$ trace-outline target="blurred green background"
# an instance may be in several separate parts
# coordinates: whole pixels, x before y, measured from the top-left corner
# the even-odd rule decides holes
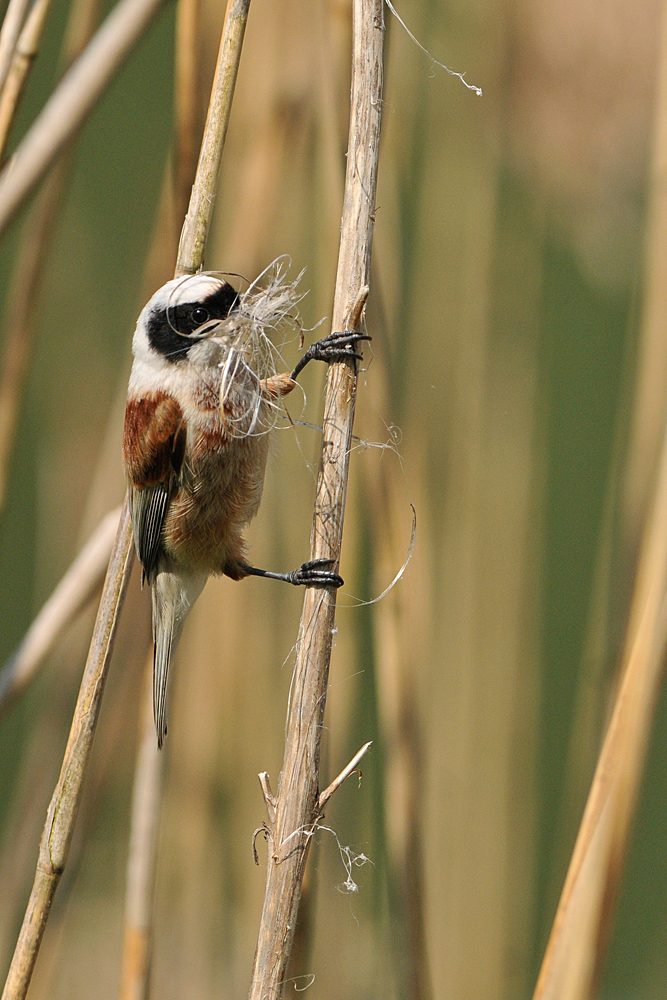
[[[531,996],[591,778],[619,658],[637,542],[637,514],[627,510],[628,459],[644,311],[651,153],[660,110],[655,101],[661,10],[651,0],[563,3],[401,0],[399,13],[426,48],[485,90],[480,99],[429,61],[387,11],[386,88],[369,328],[374,340],[361,377],[339,603],[323,766],[332,777],[368,738],[374,741],[360,784],[349,780],[331,805],[313,854],[312,948],[295,974],[314,973],[309,997],[513,1000]],[[8,656],[102,514],[123,497],[120,434],[133,324],[142,304],[169,273],[172,248],[154,236],[172,139],[174,6],[167,4],[83,129],[39,300],[25,305],[39,317],[0,531],[0,657]],[[171,689],[168,773],[159,862],[153,996],[193,999],[244,995],[249,979],[265,876],[252,862],[250,837],[264,817],[256,773],[278,775],[300,594],[262,581],[210,581],[185,631]],[[331,311],[346,146],[351,12],[347,0],[253,0],[207,265],[253,277],[280,254],[289,254],[309,293],[300,311],[309,328]],[[70,862],[56,898],[30,995],[36,998],[114,997],[118,992],[126,853],[142,667],[148,650],[148,600],[134,579],[119,637]],[[61,759],[92,623],[92,608],[70,630],[40,676],[0,725],[0,965],[7,967],[32,879],[39,835]],[[610,1000],[653,1000],[667,988],[666,701],[661,699],[600,997]],[[300,427],[277,432],[261,511],[249,534],[255,564],[288,570],[307,557],[318,434]],[[58,0],[11,141],[17,142],[53,87],[67,8]],[[209,87],[224,8],[204,6],[200,60],[203,103]],[[410,541],[411,501],[419,517],[416,551],[400,584],[378,605],[356,606],[383,591],[403,561]],[[0,275],[7,289],[25,214],[2,239]],[[353,871],[359,892],[341,892],[347,873],[335,838],[373,861]],[[319,420],[323,371],[305,374],[305,420]],[[283,352],[290,365],[298,355],[294,341]]]

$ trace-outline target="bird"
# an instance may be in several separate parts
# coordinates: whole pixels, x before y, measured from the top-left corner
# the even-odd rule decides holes
[[[170,664],[187,617],[210,575],[225,575],[237,581],[253,574],[299,585],[338,588],[343,582],[328,560],[313,560],[286,574],[256,568],[247,562],[244,529],[257,513],[261,499],[266,468],[271,415],[280,399],[294,389],[297,377],[311,359],[329,362],[361,358],[358,343],[371,337],[360,331],[336,331],[307,348],[294,370],[261,378],[248,339],[249,320],[245,297],[218,275],[201,272],[169,281],[155,292],[139,315],[132,343],[133,361],[128,388],[122,446],[135,548],[143,570],[142,581],[150,584],[154,649],[153,676],[153,706],[158,748],[162,748],[167,731],[167,686]]]

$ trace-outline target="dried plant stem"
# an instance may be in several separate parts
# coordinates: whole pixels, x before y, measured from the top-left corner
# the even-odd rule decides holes
[[[30,4],[30,0],[10,0],[0,32],[0,93],[3,89],[7,79],[18,40],[26,18]]]
[[[60,214],[70,170],[70,158],[64,153],[48,179],[34,206],[22,236],[15,264],[3,322],[6,332],[0,376],[0,512],[4,502],[18,416],[39,313],[38,307],[44,271],[54,230]],[[92,35],[97,12],[98,0],[75,0],[71,7],[61,61],[66,68],[78,57]],[[46,6],[51,0],[35,0],[17,48],[15,63],[21,63],[21,52],[36,51]],[[0,130],[9,128],[19,94],[10,95],[13,86],[20,84],[12,65],[12,73],[0,98]],[[0,150],[5,140],[0,137]]]
[[[155,880],[157,867],[158,833],[166,755],[157,750],[153,715],[152,675],[153,663],[152,654],[147,668],[141,717],[141,732],[135,770],[130,839],[127,871],[120,1000],[147,1000],[149,990],[153,929]],[[179,222],[185,216],[197,164],[198,81],[197,32],[201,0],[179,0],[177,15],[175,90],[175,163],[167,182],[173,194],[169,208]],[[167,198],[163,198],[157,228],[158,232],[173,220],[165,218]]]
[[[18,418],[29,361],[32,351],[37,320],[37,306],[45,263],[49,253],[50,237],[59,216],[67,168],[60,163],[40,195],[24,232],[14,271],[5,314],[6,338],[4,346],[0,374],[0,511],[4,507],[10,464],[12,458]]]
[[[628,463],[623,496],[624,541],[629,559],[635,558],[642,526],[645,520],[658,461],[667,406],[667,283],[665,279],[665,263],[667,259],[667,192],[664,181],[667,170],[667,2],[661,4],[661,36],[659,42],[652,157],[649,175],[647,220],[644,259],[644,294],[642,306],[642,327],[638,352],[633,405],[634,410],[628,450]]]
[[[35,881],[1,1000],[23,1000],[27,991],[55,891],[66,862],[99,711],[104,684],[113,646],[113,641],[134,555],[128,503],[125,499],[105,583],[59,781],[52,797],[41,842]],[[189,271],[198,269],[204,251],[208,227],[197,226],[199,237],[196,241],[186,239],[190,228],[205,214],[201,203],[212,204],[218,180],[218,172],[206,168],[206,183],[195,184],[181,242],[183,246],[182,263]],[[215,80],[211,101],[229,121],[229,111],[220,99],[220,88],[224,87],[229,103],[234,95],[226,78]],[[237,45],[236,66],[238,62],[243,33],[229,32],[229,21],[237,4],[232,4],[229,10],[223,48]],[[226,131],[216,129],[217,141],[222,145]],[[227,53],[223,51],[219,62],[226,63]],[[247,16],[248,0],[243,5]],[[121,5],[135,0],[121,0]],[[216,161],[219,166],[221,152]]]
[[[26,995],[53,898],[66,862],[81,795],[83,780],[90,753],[118,620],[118,613],[123,601],[133,559],[132,532],[127,501],[122,510],[118,532],[111,557],[82,682],[59,779],[50,804],[40,846],[35,880],[1,1000],[22,1000]]]
[[[57,154],[79,128],[159,7],[162,0],[119,0],[87,48],[65,76],[53,94],[0,175],[0,233],[4,230],[24,200],[42,176]]]
[[[185,218],[197,165],[197,138],[200,106],[199,97],[199,71],[201,63],[198,44],[201,9],[201,0],[179,0],[176,22],[175,83],[174,99],[175,103],[175,142],[176,148],[174,178],[174,211],[179,222]]]
[[[0,671],[0,717],[18,695],[32,679],[60,636],[75,617],[87,604],[102,585],[119,523],[120,510],[116,509],[108,514],[99,525],[39,613],[16,651]]]
[[[45,22],[52,0],[35,0],[17,42],[5,84],[0,94],[0,161],[3,156],[8,136],[24,87],[28,74],[38,50]]]
[[[205,247],[213,211],[215,193],[223,148],[227,131],[249,9],[250,0],[228,0],[224,34],[218,58],[211,100],[209,106],[204,135],[190,204],[180,239],[176,271],[177,276],[195,273],[203,266]]]
[[[626,640],[621,683],[599,759],[534,995],[534,1000],[581,1000],[589,996],[606,939],[606,931],[617,888],[638,791],[655,704],[663,676],[667,649],[667,436],[663,440],[653,507],[644,533]]]
[[[266,774],[260,777],[269,816],[267,879],[249,1000],[280,997],[293,939],[302,881],[309,844],[322,811],[318,792],[320,748],[335,611],[335,591],[308,587],[304,600],[287,723],[285,754],[276,797],[272,797]],[[359,328],[368,291],[382,105],[382,70],[384,29],[382,0],[353,0],[353,63],[350,126],[340,248],[332,324],[334,330]],[[339,563],[357,380],[354,362],[333,364],[328,373],[324,409],[322,449],[311,538],[311,558],[327,558]]]
[[[157,749],[153,716],[152,685],[153,658],[151,653],[148,661],[142,699],[140,726],[140,739],[133,793],[131,829],[128,862],[120,1000],[145,1000],[148,996],[152,931],[153,902],[156,868],[163,771],[166,756]]]

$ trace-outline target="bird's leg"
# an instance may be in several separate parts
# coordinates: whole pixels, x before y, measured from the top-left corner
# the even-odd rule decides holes
[[[295,585],[329,587],[340,588],[343,584],[343,579],[336,573],[327,568],[333,566],[334,560],[324,558],[320,558],[305,563],[295,570],[287,573],[278,573],[256,568],[244,563],[237,563],[240,572],[238,578],[251,575],[287,582]]]
[[[329,363],[343,361],[352,358],[362,360],[362,355],[354,349],[354,345],[360,341],[371,341],[371,336],[359,331],[348,330],[339,332],[333,332],[310,346],[291,373],[281,373],[262,380],[260,384],[262,391],[270,400],[275,401],[290,393],[297,385],[296,379],[305,366],[312,360],[319,360]]]

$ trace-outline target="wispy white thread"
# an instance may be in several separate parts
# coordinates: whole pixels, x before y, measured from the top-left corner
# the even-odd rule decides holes
[[[466,81],[465,74],[453,70],[435,58],[419,41],[407,26],[395,8],[391,0],[384,0],[387,6],[391,12],[401,25],[410,38],[418,47],[431,61],[431,62],[444,70],[450,75],[458,78],[464,85],[468,89],[472,91],[478,96],[482,97],[482,89]]]

